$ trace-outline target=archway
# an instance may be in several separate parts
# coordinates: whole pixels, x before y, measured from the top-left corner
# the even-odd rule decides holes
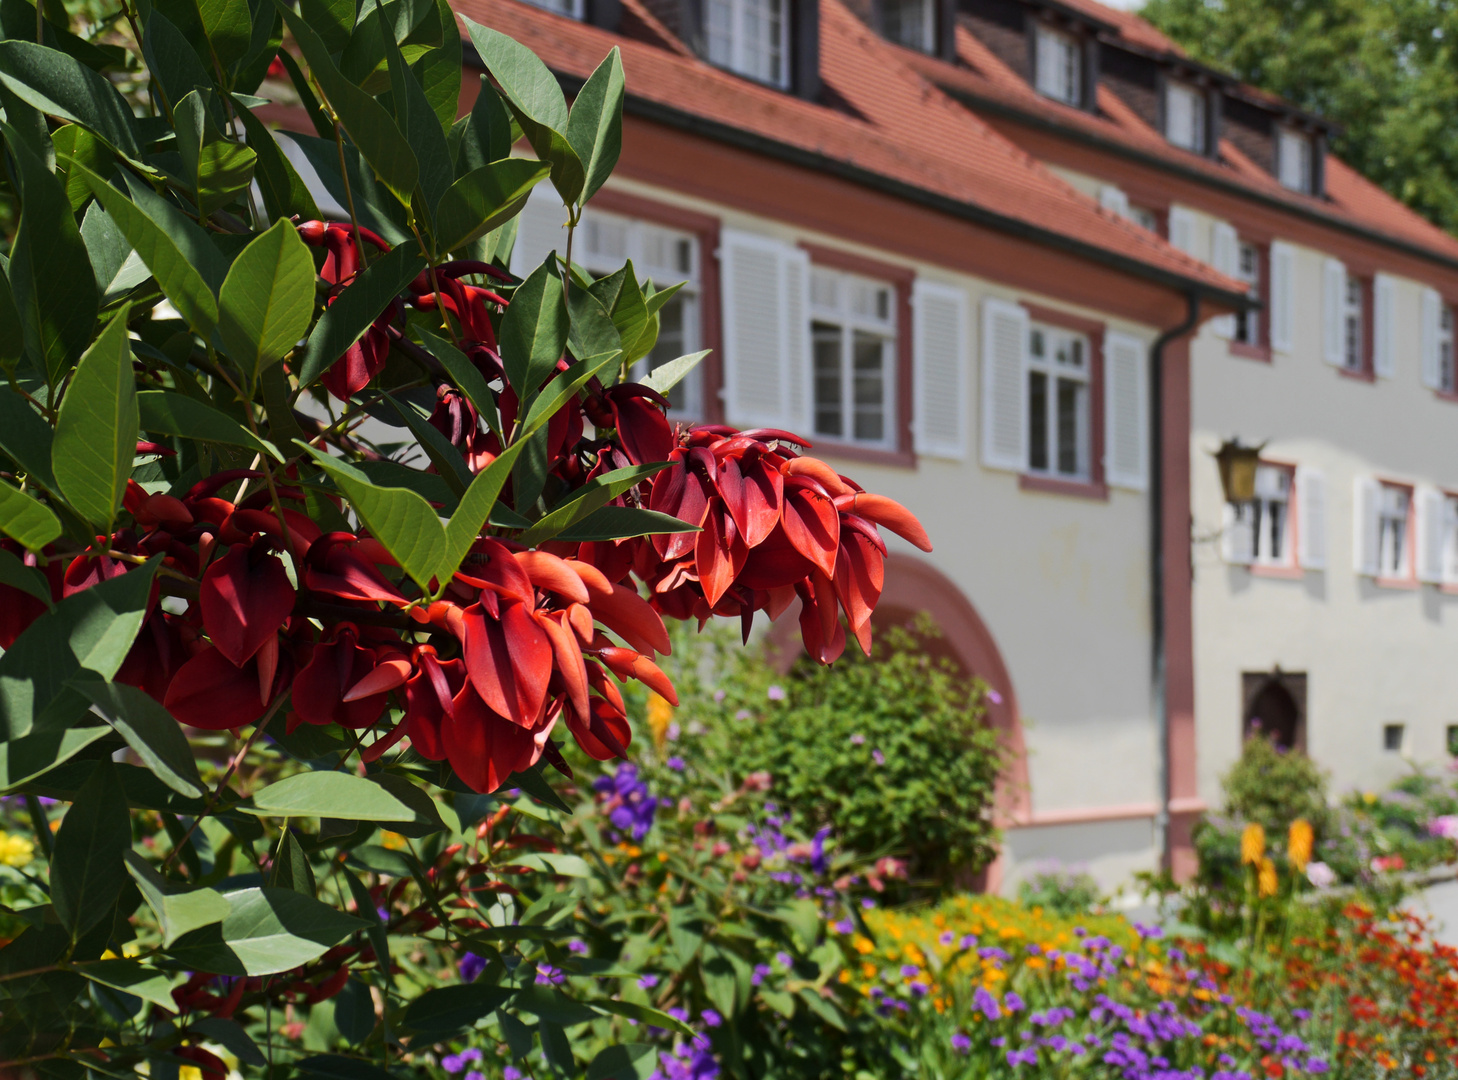
[[[1282,750],[1302,749],[1305,741],[1300,704],[1287,686],[1285,679],[1278,675],[1266,677],[1248,700],[1243,719],[1244,738],[1260,735],[1271,738],[1275,745]]]

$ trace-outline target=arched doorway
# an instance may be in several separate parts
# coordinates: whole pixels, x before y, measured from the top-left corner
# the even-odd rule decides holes
[[[1277,747],[1284,750],[1304,750],[1306,741],[1305,720],[1305,675],[1277,671],[1266,673],[1246,673],[1243,677],[1244,687],[1243,738],[1259,735],[1270,738]]]

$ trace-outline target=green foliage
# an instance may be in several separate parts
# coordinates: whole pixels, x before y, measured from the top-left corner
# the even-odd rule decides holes
[[[1228,71],[1239,78],[1341,124],[1333,149],[1348,163],[1402,201],[1449,230],[1458,229],[1458,70],[1454,51],[1458,36],[1458,10],[1434,0],[1324,0],[1295,4],[1279,0],[1148,0],[1141,13],[1199,60]]]
[[[1283,837],[1293,821],[1300,818],[1312,825],[1319,837],[1323,834],[1328,812],[1327,779],[1321,768],[1301,751],[1282,751],[1266,736],[1254,736],[1246,739],[1240,757],[1222,779],[1226,814],[1244,821],[1252,821],[1262,825],[1269,837]]]
[[[852,648],[830,669],[801,658],[783,675],[762,651],[732,655],[720,677],[687,697],[679,715],[708,727],[700,750],[688,745],[687,754],[702,754],[706,769],[740,780],[762,771],[772,778],[776,800],[794,811],[795,819],[806,831],[829,826],[847,847],[867,855],[889,855],[907,859],[912,878],[943,887],[992,859],[997,834],[991,822],[994,788],[1001,765],[1000,741],[983,723],[985,685],[960,676],[954,665],[935,656],[936,630],[925,622],[908,629],[895,626],[879,632],[869,661]],[[696,662],[680,660],[680,671]]]
[[[1097,881],[1085,871],[1055,865],[1034,870],[1018,882],[1017,894],[1019,902],[1028,907],[1044,909],[1057,916],[1074,916],[1098,911],[1106,904],[1106,898]]]

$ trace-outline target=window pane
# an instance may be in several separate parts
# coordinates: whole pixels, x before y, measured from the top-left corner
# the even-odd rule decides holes
[[[928,0],[882,0],[883,32],[888,39],[905,46],[925,51],[931,48],[929,17],[931,6]]]
[[[682,355],[689,351],[685,334],[685,313],[686,299],[682,291],[668,301],[659,311],[660,328],[658,338],[648,357],[650,371]],[[667,393],[672,410],[677,411],[685,409],[687,401],[688,380],[694,378],[696,372],[692,372]]]
[[[882,442],[885,438],[885,407],[886,403],[885,368],[886,340],[857,330],[853,340],[853,366],[854,438],[859,441]]]
[[[1067,379],[1059,379],[1057,392],[1058,458],[1057,472],[1070,476],[1077,476],[1083,474],[1083,424],[1085,384]]]
[[[710,62],[729,67],[733,62],[732,42],[733,38],[733,8],[730,0],[707,0],[707,17],[706,21],[708,56]]]
[[[812,324],[814,364],[814,422],[816,434],[842,438],[844,434],[843,410],[842,339],[841,328],[832,324],[816,322]]]
[[[1047,419],[1048,415],[1048,377],[1044,372],[1033,371],[1029,376],[1029,469],[1036,471],[1047,471],[1049,467]]]

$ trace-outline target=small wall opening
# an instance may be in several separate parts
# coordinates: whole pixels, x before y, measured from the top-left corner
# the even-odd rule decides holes
[[[1244,738],[1260,735],[1271,739],[1278,748],[1306,752],[1306,675],[1302,673],[1286,673],[1277,669],[1272,672],[1243,674],[1243,702],[1242,733]]]

